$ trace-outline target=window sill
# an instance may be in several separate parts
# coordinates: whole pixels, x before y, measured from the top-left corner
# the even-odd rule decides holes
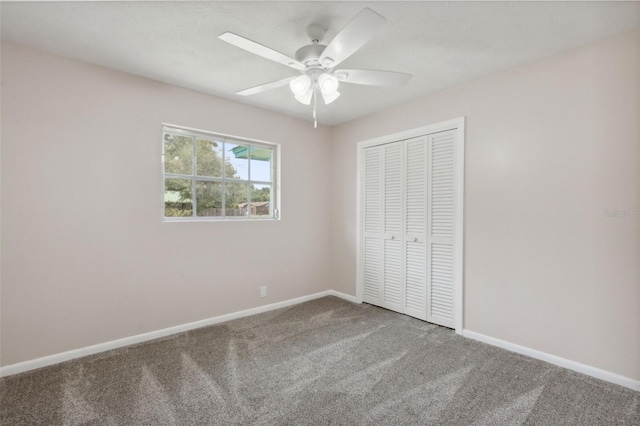
[[[264,218],[243,218],[239,217],[233,218],[217,218],[195,217],[196,218],[188,217],[182,217],[178,218],[168,217],[162,218],[162,222],[167,223],[175,223],[198,222],[263,222],[278,221],[281,219],[272,217]]]

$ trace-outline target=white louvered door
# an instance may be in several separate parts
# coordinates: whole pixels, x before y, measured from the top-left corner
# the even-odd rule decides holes
[[[384,302],[382,306],[400,312],[404,312],[403,296],[404,292],[403,273],[402,239],[403,211],[403,158],[402,153],[404,145],[400,142],[383,145],[384,159],[383,188],[384,198],[383,202],[384,208],[384,247],[383,276]]]
[[[362,201],[361,280],[363,284],[363,301],[444,326],[453,328],[455,319],[456,215],[457,186],[456,177],[456,130],[454,129],[363,148]]]
[[[456,132],[453,130],[429,135],[428,196],[429,203],[428,226],[428,248],[427,267],[428,273],[427,284],[427,321],[448,327],[454,327],[454,243],[455,209],[455,144]]]
[[[363,208],[364,212],[363,265],[364,269],[363,274],[364,288],[363,301],[377,305],[383,305],[383,243],[384,239],[383,226],[383,208],[384,204],[382,188],[383,178],[383,151],[380,145],[364,149],[364,202]]]
[[[402,167],[403,159],[403,146],[401,142],[366,148],[364,152],[364,239],[363,243],[364,259],[364,269],[363,273],[364,289],[363,301],[400,312],[404,311],[403,299],[404,295],[403,260],[402,246],[403,238],[403,199],[402,195],[403,181]]]
[[[422,136],[405,141],[405,208],[404,212],[405,220],[404,248],[405,254],[405,313],[412,316],[425,320],[427,319],[427,288],[426,281],[427,265],[426,261],[427,233],[427,136]]]

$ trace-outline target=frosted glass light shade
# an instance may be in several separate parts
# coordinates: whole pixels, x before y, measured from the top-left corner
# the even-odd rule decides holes
[[[295,99],[302,103],[306,105],[309,105],[311,101],[313,95],[313,91],[310,87],[303,95],[295,95]]]
[[[311,79],[306,75],[301,75],[290,82],[290,87],[292,91],[296,97],[303,96],[308,92],[311,85]]]
[[[327,94],[323,91],[321,91],[322,96],[324,100],[325,104],[327,104],[327,105],[336,100],[340,95],[341,94],[337,91],[335,91],[332,93]]]
[[[336,92],[338,88],[339,84],[337,78],[332,75],[324,73],[319,76],[318,81],[319,86],[324,96],[325,95],[330,95]]]

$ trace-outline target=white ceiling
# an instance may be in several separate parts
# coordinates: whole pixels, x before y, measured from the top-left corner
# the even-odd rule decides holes
[[[354,16],[366,6],[388,18],[386,24],[367,45],[340,65],[344,68],[383,69],[412,73],[414,77],[406,87],[399,89],[349,85],[341,85],[342,96],[331,105],[319,107],[319,123],[335,125],[501,70],[540,59],[639,26],[640,2],[312,2],[128,2],[2,3],[0,7],[3,39],[85,61],[310,120],[311,108],[295,101],[288,87],[249,97],[234,95],[238,90],[297,74],[294,70],[248,53],[217,39],[218,34],[230,31],[271,47],[290,56],[308,42],[305,32],[309,24],[316,23],[328,28],[325,44]]]

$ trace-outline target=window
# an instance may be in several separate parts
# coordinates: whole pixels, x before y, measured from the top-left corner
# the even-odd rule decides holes
[[[164,220],[219,220],[242,219],[278,219],[276,191],[276,171],[277,145],[212,134],[173,127],[163,126],[164,202]]]

